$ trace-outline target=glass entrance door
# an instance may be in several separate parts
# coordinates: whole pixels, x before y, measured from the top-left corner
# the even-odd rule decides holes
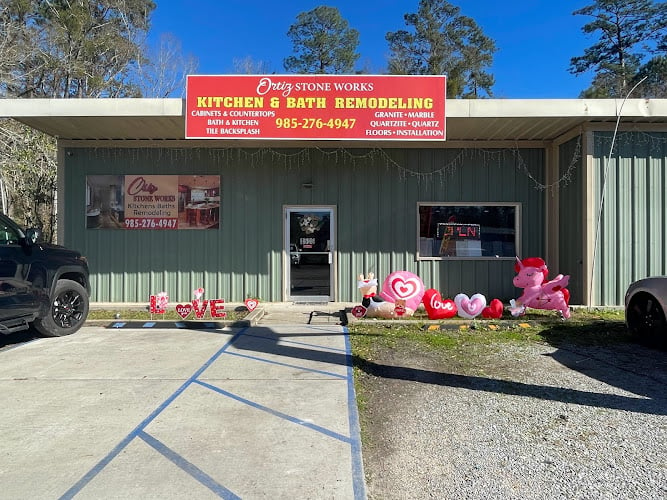
[[[289,259],[286,274],[287,300],[300,301],[333,301],[334,252],[335,248],[334,233],[334,209],[330,207],[300,207],[285,207],[285,229],[286,253]]]

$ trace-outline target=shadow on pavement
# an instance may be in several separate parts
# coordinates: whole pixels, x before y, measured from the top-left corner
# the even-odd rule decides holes
[[[589,351],[577,351],[580,347],[560,347],[551,356],[565,366],[611,385],[641,396],[611,394],[564,387],[557,387],[486,377],[434,371],[410,367],[381,364],[361,357],[323,350],[309,348],[296,342],[290,342],[288,337],[314,335],[311,331],[298,332],[293,331],[287,336],[280,335],[268,328],[256,327],[234,340],[234,347],[241,350],[266,353],[289,358],[344,365],[351,365],[372,376],[393,379],[533,398],[596,407],[667,416],[667,393],[663,390],[667,379],[667,364],[665,353],[647,349],[632,343],[621,343],[603,348],[588,347]],[[645,360],[641,369],[636,364],[636,358]],[[628,360],[621,363],[620,358],[635,352]]]
[[[566,332],[567,327],[561,326],[546,330],[541,334],[556,350],[550,356],[564,366],[614,387],[664,403],[667,398],[665,387],[667,383],[667,352],[658,348],[642,345],[633,338],[622,321],[599,322],[597,328],[593,328],[579,336]]]
[[[35,333],[32,329],[29,329],[18,332],[9,334],[0,334],[0,351],[10,349],[18,345],[41,337]]]

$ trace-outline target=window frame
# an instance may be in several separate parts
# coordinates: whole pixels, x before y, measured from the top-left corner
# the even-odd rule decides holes
[[[0,233],[4,233],[3,236],[9,235],[10,230],[16,238],[15,239],[3,238],[0,242],[0,246],[4,247],[9,246],[15,246],[21,244],[22,239],[25,239],[25,234],[21,228],[17,225],[10,219],[4,216],[0,217]]]
[[[521,234],[520,230],[522,215],[522,202],[499,202],[486,201],[482,202],[417,202],[416,219],[416,261],[423,261],[514,261],[517,255],[500,257],[492,256],[421,256],[421,224],[420,211],[421,207],[484,207],[488,206],[497,207],[514,207],[515,211],[514,230],[514,235],[515,251],[519,254],[521,246]]]

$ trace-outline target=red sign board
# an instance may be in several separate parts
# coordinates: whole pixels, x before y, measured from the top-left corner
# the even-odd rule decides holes
[[[285,139],[317,140],[322,139],[428,141],[445,140],[445,76],[323,75],[241,75],[219,76],[191,75],[187,77],[185,136],[189,139]]]

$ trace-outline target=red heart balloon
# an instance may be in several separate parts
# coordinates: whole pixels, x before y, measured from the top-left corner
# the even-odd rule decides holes
[[[447,299],[443,301],[439,292],[434,289],[429,289],[424,292],[423,300],[424,306],[429,318],[433,320],[451,318],[457,314],[457,307],[453,300]]]
[[[367,312],[367,308],[362,305],[358,305],[354,307],[353,307],[351,313],[352,311],[353,316],[359,319],[364,317],[365,316]]]
[[[498,299],[493,299],[487,308],[482,309],[482,317],[489,319],[498,319],[502,317],[503,311],[503,303]]]
[[[245,300],[245,305],[249,312],[252,312],[258,306],[259,302],[259,300],[255,299],[250,299],[250,298]]]

